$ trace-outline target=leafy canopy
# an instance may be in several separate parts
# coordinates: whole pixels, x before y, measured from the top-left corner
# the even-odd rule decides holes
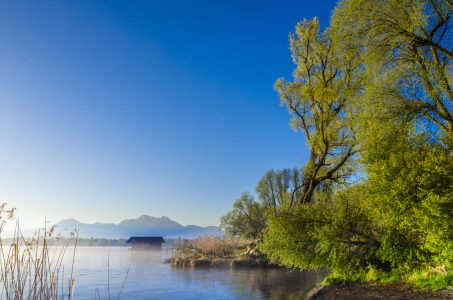
[[[363,87],[365,76],[360,64],[359,51],[343,51],[342,43],[332,38],[328,30],[322,32],[316,18],[310,21],[305,20],[296,26],[296,33],[289,36],[292,55],[296,68],[293,73],[295,81],[291,82],[281,78],[274,85],[280,96],[282,106],[286,106],[291,116],[291,125],[294,130],[300,130],[305,136],[310,152],[310,158],[303,169],[304,177],[301,185],[297,188],[301,190],[298,199],[290,199],[296,203],[309,203],[312,199],[316,187],[325,181],[332,181],[343,184],[354,171],[354,163],[353,156],[359,151],[358,146],[359,142],[355,133],[355,126],[351,117],[354,113],[351,109],[355,100],[360,94]]]

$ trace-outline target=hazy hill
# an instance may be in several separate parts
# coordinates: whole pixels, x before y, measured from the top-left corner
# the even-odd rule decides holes
[[[127,219],[122,221],[118,224],[110,223],[99,223],[89,224],[80,222],[73,218],[62,220],[56,224],[56,233],[62,233],[64,237],[70,232],[79,229],[79,238],[105,238],[109,239],[128,238],[132,236],[161,236],[165,238],[175,238],[179,237],[186,238],[194,238],[202,235],[211,234],[216,234],[223,235],[224,231],[219,231],[216,226],[203,227],[192,225],[184,226],[164,216],[159,218],[144,215],[136,219]],[[30,237],[37,231],[31,229],[22,230],[23,237]],[[0,234],[2,238],[9,238],[13,236],[14,232],[8,231],[4,231]],[[43,235],[41,231],[41,236]]]
[[[57,232],[68,232],[63,230],[73,231],[76,227],[79,231],[79,237],[84,238],[126,238],[133,236],[162,236],[165,238],[174,238],[178,237],[189,238],[193,238],[207,234],[218,234],[223,235],[224,231],[219,231],[216,226],[201,227],[193,225],[184,226],[164,216],[159,218],[144,215],[136,219],[127,219],[122,221],[118,224],[110,223],[96,223],[92,224],[82,223],[74,219],[66,219],[56,223],[57,227]],[[24,235],[30,235],[31,231],[25,230]]]

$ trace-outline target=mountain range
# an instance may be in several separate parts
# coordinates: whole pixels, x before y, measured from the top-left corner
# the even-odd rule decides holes
[[[136,219],[127,219],[122,221],[118,224],[110,223],[99,223],[89,224],[80,222],[75,219],[66,219],[56,223],[56,232],[67,233],[67,231],[71,232],[76,228],[79,232],[79,238],[105,238],[109,239],[128,238],[132,236],[161,236],[164,238],[174,238],[178,237],[187,238],[195,238],[203,235],[212,234],[223,235],[224,231],[219,231],[216,226],[203,227],[192,225],[184,226],[164,216],[159,218],[143,215]],[[32,236],[36,230],[21,230],[24,237]],[[2,232],[2,237],[7,237],[6,232]]]

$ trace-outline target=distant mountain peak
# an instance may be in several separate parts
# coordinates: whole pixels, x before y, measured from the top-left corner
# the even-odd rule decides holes
[[[149,219],[155,219],[157,218],[147,215],[143,215],[139,217],[138,220]]]
[[[213,226],[203,227],[192,225],[184,226],[172,220],[166,216],[158,217],[154,217],[147,215],[143,215],[136,219],[125,219],[118,224],[108,223],[99,223],[89,224],[80,222],[73,218],[62,220],[56,224],[61,229],[74,230],[76,227],[79,231],[79,237],[84,238],[88,238],[92,237],[99,238],[120,238],[118,237],[128,238],[132,236],[151,236],[176,237],[192,238],[208,234],[219,234],[217,227]]]
[[[73,218],[68,218],[70,219],[65,219],[58,222],[57,224],[80,224],[82,223],[77,220]]]

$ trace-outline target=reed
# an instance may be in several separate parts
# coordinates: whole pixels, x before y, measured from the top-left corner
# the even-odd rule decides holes
[[[44,228],[36,232],[33,237],[25,239],[22,234],[19,226],[19,222],[16,220],[13,242],[10,246],[4,246],[0,237],[0,275],[1,299],[17,299],[36,300],[46,299],[50,300],[65,299],[71,299],[73,296],[75,281],[73,277],[74,259],[76,245],[74,246],[73,259],[67,287],[64,284],[64,266],[62,265],[63,259],[69,247],[69,238],[73,237],[77,238],[78,231],[70,232],[63,243],[60,234],[54,237],[55,225],[48,230],[44,225]],[[14,218],[14,208],[10,210],[5,210],[5,203],[0,208],[0,236],[6,224]]]
[[[76,229],[65,236],[59,234],[55,235],[55,225],[47,229],[46,221],[43,228],[36,232],[33,237],[25,239],[20,229],[18,220],[16,220],[16,225],[13,239],[8,239],[8,246],[4,246],[1,238],[1,234],[4,229],[6,224],[14,218],[14,208],[10,210],[5,209],[6,204],[2,204],[0,210],[0,299],[13,300],[23,299],[28,300],[61,300],[66,299],[71,300],[74,296],[74,291],[76,282],[73,276],[76,249],[78,238],[78,230]],[[63,264],[63,259],[69,249],[71,249],[72,261],[69,278],[67,278],[67,286],[64,285],[65,280],[65,268]],[[117,299],[119,299],[127,278],[129,272],[128,268],[125,278]],[[108,282],[110,282],[109,278],[110,254],[108,260]],[[95,292],[95,300],[97,295],[100,298],[98,289],[96,287]],[[108,287],[109,298],[110,300],[110,283]]]
[[[250,244],[253,240],[252,238],[248,239],[244,238],[227,237],[223,237],[219,235],[207,235],[201,236],[195,239],[190,240],[185,244],[176,246],[178,254],[182,254],[184,257],[184,254],[197,254],[202,255],[208,257],[223,257],[227,258],[233,256],[239,249],[243,249],[246,245]]]

